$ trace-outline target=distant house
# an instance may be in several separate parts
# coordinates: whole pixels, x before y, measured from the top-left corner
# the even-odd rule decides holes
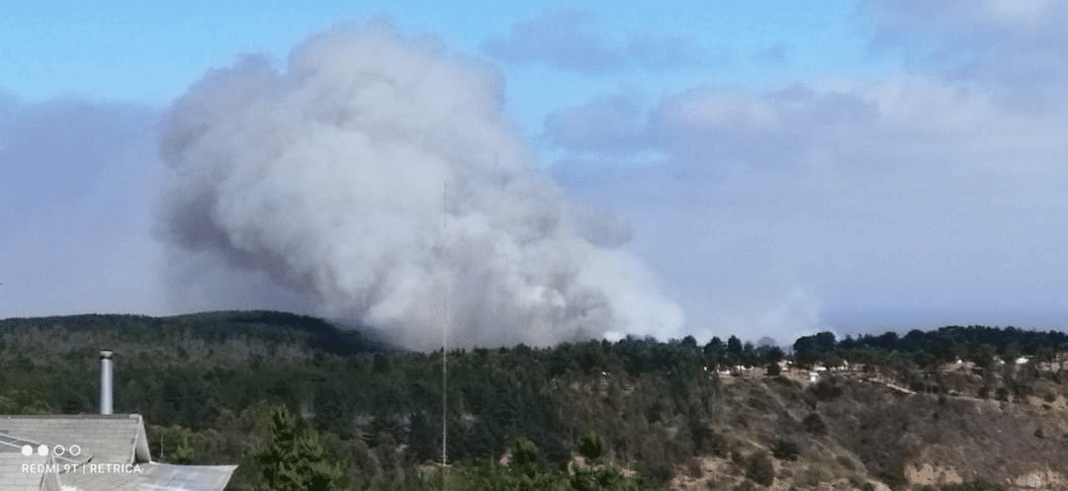
[[[143,490],[166,491],[223,491],[237,466],[205,466],[175,465],[152,462],[141,414],[121,415],[58,415],[36,416],[0,416],[0,491],[139,491]]]

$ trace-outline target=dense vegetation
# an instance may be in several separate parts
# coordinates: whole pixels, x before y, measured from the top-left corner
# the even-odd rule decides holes
[[[828,414],[825,408],[855,400],[857,408],[876,400],[861,386],[845,382],[821,383],[808,388],[779,375],[778,361],[786,356],[779,347],[715,339],[700,347],[692,337],[664,342],[650,338],[566,343],[550,348],[519,347],[449,351],[447,414],[449,469],[440,469],[442,442],[442,353],[419,353],[394,349],[367,331],[338,329],[320,319],[275,312],[222,312],[162,318],[112,315],[94,315],[0,320],[0,413],[95,413],[99,349],[115,351],[115,410],[144,414],[153,457],[166,462],[240,464],[229,489],[251,490],[271,473],[271,462],[289,450],[276,440],[278,431],[290,431],[321,447],[319,468],[340,489],[437,489],[444,478],[456,489],[654,489],[665,485],[682,470],[702,476],[701,455],[726,459],[746,481],[766,485],[776,481],[775,467],[833,446],[853,455],[828,456],[826,468],[861,476],[864,469],[901,480],[901,454],[864,453],[863,446],[879,446],[878,420],[847,428],[834,415],[854,409],[844,406]],[[966,388],[940,376],[930,367],[962,357],[985,369],[982,387],[1020,396],[1036,390],[1036,383],[1065,383],[1056,372],[1045,381],[1040,374],[994,369],[994,357],[1032,356],[1050,360],[1068,340],[1064,334],[978,327],[948,327],[937,331],[837,339],[829,332],[801,338],[793,345],[793,357],[800,366],[862,364],[934,392]],[[761,366],[761,378],[725,383],[716,372],[740,366]],[[807,472],[799,478],[819,481],[821,476]]]

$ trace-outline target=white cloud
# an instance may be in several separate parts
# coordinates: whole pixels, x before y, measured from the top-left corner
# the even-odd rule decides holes
[[[838,326],[848,331],[890,327],[933,327],[956,314],[962,323],[1014,324],[1052,328],[1061,314],[1068,268],[1058,252],[1068,246],[1068,195],[1059,183],[1068,182],[1068,110],[1056,105],[1041,113],[1015,105],[994,85],[915,72],[873,80],[841,78],[811,81],[776,91],[741,90],[707,85],[665,96],[647,115],[629,118],[646,123],[637,136],[665,155],[658,168],[637,172],[624,146],[602,151],[628,170],[617,172],[602,164],[602,176],[571,183],[570,192],[598,196],[617,205],[634,223],[634,249],[665,274],[667,284],[691,312],[690,332],[723,335],[747,327],[784,341],[816,329]],[[612,145],[612,140],[571,132],[556,150],[564,155],[587,144]]]
[[[533,20],[516,24],[510,28],[507,34],[491,36],[482,43],[482,51],[504,63],[540,63],[560,69],[592,74],[609,74],[631,68],[658,71],[707,65],[703,49],[688,38],[675,35],[660,35],[649,33],[632,33],[623,40],[607,39],[594,28],[596,17],[593,12],[577,10],[546,10]]]

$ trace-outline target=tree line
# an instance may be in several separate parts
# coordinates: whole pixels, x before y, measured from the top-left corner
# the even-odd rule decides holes
[[[949,327],[930,332],[912,331],[902,337],[891,333],[838,340],[829,332],[798,338],[789,355],[773,344],[754,345],[733,336],[699,345],[693,337],[663,342],[648,336],[566,343],[544,348],[524,346],[450,350],[447,406],[442,406],[442,352],[413,352],[394,348],[370,330],[345,330],[319,319],[277,312],[219,312],[171,317],[92,315],[0,320],[0,413],[94,413],[97,409],[98,350],[105,348],[115,351],[115,410],[145,415],[152,455],[162,461],[201,464],[240,464],[230,489],[250,490],[263,481],[270,462],[261,451],[282,423],[268,423],[270,413],[281,406],[321,445],[320,461],[340,463],[339,489],[415,489],[443,476],[430,470],[441,457],[443,413],[449,429],[447,449],[455,482],[478,488],[483,483],[542,479],[561,489],[600,489],[570,480],[567,466],[588,442],[597,441],[599,465],[585,469],[584,479],[616,483],[614,490],[641,483],[642,489],[654,489],[671,479],[679,463],[702,454],[732,455],[737,451],[728,431],[738,415],[726,404],[733,392],[715,372],[737,366],[760,367],[788,358],[801,365],[849,360],[921,372],[934,363],[960,357],[986,364],[992,356],[1053,353],[1068,341],[1064,333],[978,327]],[[497,464],[501,456],[533,450],[535,466]],[[754,456],[746,456],[745,467],[764,468]],[[602,473],[627,468],[633,479]]]

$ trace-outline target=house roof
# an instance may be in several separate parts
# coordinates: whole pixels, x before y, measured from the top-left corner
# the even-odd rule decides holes
[[[162,491],[223,491],[237,466],[205,466],[175,465],[155,463],[146,463],[119,469],[102,467],[93,469],[86,467],[84,472],[80,471],[58,475],[63,486],[72,486],[80,490],[139,491],[147,489]]]
[[[147,462],[151,460],[141,414],[124,415],[80,415],[0,416],[0,437],[21,438],[46,444],[54,449],[62,447],[62,457],[80,462],[121,463]]]
[[[0,491],[57,491],[73,488],[83,491],[169,490],[198,491],[222,491],[237,466],[189,466],[152,463],[142,417],[137,414],[124,415],[88,415],[0,416]],[[43,445],[44,455],[37,451]]]

